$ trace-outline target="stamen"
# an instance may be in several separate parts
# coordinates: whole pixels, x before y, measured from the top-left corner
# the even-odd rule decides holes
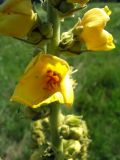
[[[46,74],[45,80],[45,84],[44,89],[46,89],[46,90],[54,92],[57,91],[59,86],[60,82],[61,79],[59,74],[51,70],[48,70]]]

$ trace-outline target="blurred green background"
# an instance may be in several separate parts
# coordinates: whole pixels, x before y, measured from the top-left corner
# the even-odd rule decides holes
[[[83,115],[84,120],[86,120],[89,130],[89,134],[92,141],[89,148],[88,155],[90,160],[120,160],[120,17],[120,3],[107,3],[107,4],[112,11],[111,19],[108,23],[106,28],[109,32],[113,34],[116,45],[116,49],[109,52],[99,52],[87,53],[77,56],[67,57],[70,65],[74,66],[75,69],[79,69],[77,73],[73,75],[74,79],[79,83],[75,90],[75,99],[74,108],[77,114]],[[34,48],[30,45],[11,38],[1,36],[0,39],[0,157],[4,160],[28,160],[30,153],[30,145],[29,141],[30,135],[30,120],[27,119],[22,112],[23,106],[19,104],[10,102],[9,99],[12,94],[16,84],[24,70],[25,67],[32,58]],[[75,23],[77,18],[72,19],[70,18],[65,21],[67,22],[62,24],[63,30],[67,31],[67,29]],[[87,8],[98,7],[104,7],[105,3],[91,3]],[[77,12],[77,16],[79,16],[87,10],[85,10],[79,15]]]

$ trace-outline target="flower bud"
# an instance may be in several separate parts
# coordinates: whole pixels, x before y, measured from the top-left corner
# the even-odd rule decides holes
[[[41,147],[41,151],[40,149],[35,150],[32,154],[30,158],[30,160],[42,160],[42,156],[41,156],[44,151]]]
[[[34,121],[32,124],[32,129],[42,129],[41,123],[40,120],[36,120],[38,121]]]
[[[66,115],[65,124],[70,126],[71,127],[76,127],[80,125],[81,123],[82,125],[82,119],[81,121],[80,116],[70,115],[68,115],[67,117]]]
[[[32,138],[34,142],[35,142],[37,146],[42,145],[45,141],[45,135],[43,131],[43,127],[40,120],[38,120],[32,123]]]
[[[67,157],[71,157],[71,156],[76,154],[80,152],[81,148],[81,143],[80,145],[79,141],[72,140],[68,140],[63,142],[64,152]]]
[[[61,41],[59,45],[63,50],[66,49],[71,48],[71,47],[73,43],[73,34],[71,29],[70,31],[66,32],[64,32],[61,36]]]
[[[73,139],[79,140],[81,136],[82,137],[83,136],[84,128],[83,129],[81,125],[80,127],[74,127],[70,128],[69,135],[70,138]]]
[[[62,127],[60,129],[60,135],[65,139],[69,139],[69,130],[70,130],[68,125],[62,125]]]
[[[89,134],[88,133],[88,132],[85,121],[84,122],[81,118],[80,120],[80,116],[69,115],[65,117],[64,124],[60,127],[59,132],[61,136],[65,139],[70,139],[79,140],[83,137]]]

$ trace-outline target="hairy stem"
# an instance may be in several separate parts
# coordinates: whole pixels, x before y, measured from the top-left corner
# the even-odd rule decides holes
[[[50,105],[50,107],[51,111],[49,120],[50,124],[51,134],[51,140],[53,148],[55,155],[55,160],[64,160],[63,151],[63,147],[62,140],[59,135],[58,128],[61,122],[61,113],[60,104],[56,102],[55,103]]]
[[[63,153],[63,146],[62,141],[59,135],[58,128],[61,122],[61,111],[60,104],[56,102],[51,104],[50,105],[50,118],[49,118],[51,133],[51,141],[55,155],[55,160],[64,160]],[[52,22],[53,28],[53,36],[48,45],[48,53],[51,54],[57,55],[57,53],[56,52],[59,44],[60,38],[60,19],[56,11],[53,7],[49,2],[48,0],[48,20],[51,24]]]
[[[53,36],[48,45],[48,53],[53,54],[57,55],[56,54],[58,53],[55,53],[57,48],[60,41],[60,19],[55,9],[56,8],[52,8],[54,7],[48,2],[48,19],[51,24],[52,22],[53,28]]]

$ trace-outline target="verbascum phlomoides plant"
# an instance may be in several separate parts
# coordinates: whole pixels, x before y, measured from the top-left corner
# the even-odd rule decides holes
[[[10,36],[18,40],[28,43],[34,47],[34,51],[32,59],[28,65],[15,88],[13,95],[12,93],[11,101],[16,101],[26,106],[24,112],[33,122],[32,137],[36,143],[33,147],[35,150],[31,156],[30,160],[50,159],[55,160],[87,160],[87,148],[89,143],[88,130],[86,124],[79,115],[77,116],[72,113],[71,115],[64,115],[63,105],[70,107],[74,106],[74,92],[73,90],[75,83],[70,74],[76,71],[71,71],[71,67],[67,61],[67,57],[65,55],[69,53],[69,57],[75,54],[79,55],[89,51],[107,51],[115,48],[115,46],[112,34],[105,30],[107,23],[110,19],[111,12],[107,6],[103,8],[94,8],[87,11],[83,16],[83,17],[76,21],[73,28],[69,27],[68,31],[64,33],[61,33],[63,29],[60,21],[65,21],[67,16],[73,20],[73,16],[75,12],[81,12],[82,9],[86,7],[89,0],[12,0],[0,0],[0,35]],[[77,69],[77,64],[74,65]]]

